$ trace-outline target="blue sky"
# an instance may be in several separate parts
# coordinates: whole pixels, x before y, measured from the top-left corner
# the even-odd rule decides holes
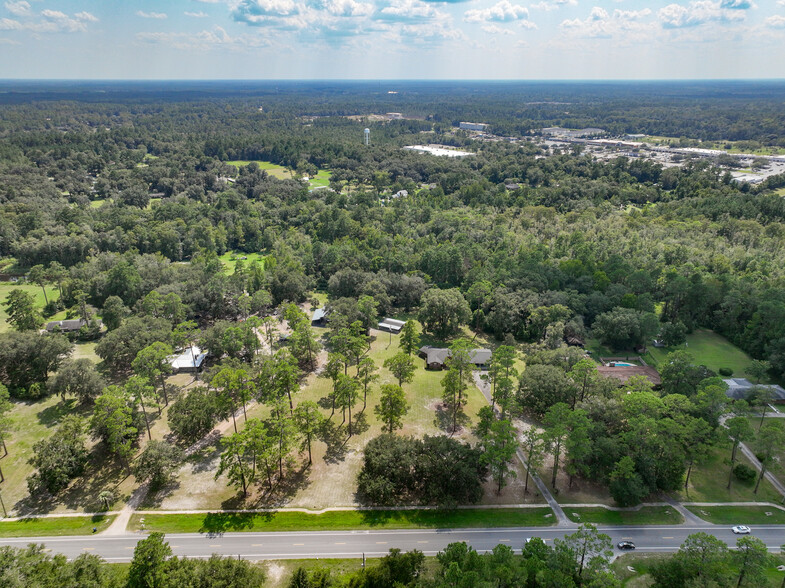
[[[705,0],[650,2],[635,0],[447,0],[171,0],[167,1],[97,0],[0,0],[0,78],[155,79],[286,79],[290,78],[409,79],[596,79],[785,78],[785,0]]]

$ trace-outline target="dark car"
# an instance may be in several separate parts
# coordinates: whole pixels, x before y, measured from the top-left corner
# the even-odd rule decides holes
[[[635,549],[635,545],[633,542],[629,541],[622,541],[617,544],[617,548],[621,550],[631,550]]]

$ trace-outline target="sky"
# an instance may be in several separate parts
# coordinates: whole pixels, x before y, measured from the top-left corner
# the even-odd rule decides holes
[[[0,0],[0,79],[507,79],[511,80],[710,79],[785,78],[785,0],[681,0],[676,2],[625,0],[337,0]]]

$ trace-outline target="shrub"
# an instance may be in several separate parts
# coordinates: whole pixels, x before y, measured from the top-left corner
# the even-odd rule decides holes
[[[721,376],[726,377],[731,377],[733,374],[733,368],[723,367],[718,369],[718,371]]]
[[[739,480],[743,482],[749,483],[755,480],[757,475],[757,471],[751,467],[744,464],[737,464],[733,470],[734,476]]]

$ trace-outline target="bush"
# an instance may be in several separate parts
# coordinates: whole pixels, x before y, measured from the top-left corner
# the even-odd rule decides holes
[[[744,464],[738,464],[734,467],[733,472],[735,477],[742,482],[750,483],[756,479],[757,475],[757,471],[751,467]]]
[[[731,377],[733,374],[733,368],[723,367],[718,369],[718,371],[721,376],[726,377]]]

